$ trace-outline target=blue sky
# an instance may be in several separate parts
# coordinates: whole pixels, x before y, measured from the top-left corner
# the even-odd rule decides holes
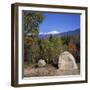
[[[65,32],[77,29],[78,28],[80,28],[80,14],[66,14],[60,13],[62,14],[58,13],[42,13],[45,15],[45,19],[43,20],[42,24],[40,24],[39,30],[40,34],[47,34],[54,33],[52,34],[58,33]]]

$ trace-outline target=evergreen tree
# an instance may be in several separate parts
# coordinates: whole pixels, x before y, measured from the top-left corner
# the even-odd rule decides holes
[[[27,61],[35,63],[37,58],[39,57],[39,53],[38,55],[39,52],[38,39],[39,30],[38,32],[39,26],[42,22],[44,18],[44,15],[41,13],[37,12],[23,11],[23,15],[24,29],[24,40],[25,42],[27,36],[29,38],[28,42],[29,42],[28,48],[26,47],[27,45],[27,43],[24,43],[24,51],[26,54],[27,55],[23,57],[27,59]]]

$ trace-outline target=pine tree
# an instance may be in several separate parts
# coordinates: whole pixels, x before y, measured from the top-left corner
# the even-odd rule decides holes
[[[24,56],[25,59],[26,57],[27,61],[35,63],[36,62],[38,57],[39,57],[39,49],[38,42],[38,38],[39,30],[38,32],[39,26],[42,22],[44,18],[44,15],[42,13],[36,12],[27,11],[23,11],[23,20],[24,24],[23,22],[24,28],[24,41],[26,41],[26,37],[27,37],[30,39],[28,40],[29,44],[27,48],[26,45],[27,47],[27,43],[24,43],[24,50],[25,48],[24,52],[26,53],[26,56]]]

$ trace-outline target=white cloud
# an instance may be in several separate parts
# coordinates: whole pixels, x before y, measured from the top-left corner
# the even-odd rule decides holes
[[[55,31],[51,31],[49,32],[41,32],[38,34],[45,34],[43,35],[50,34],[57,34],[61,32]]]

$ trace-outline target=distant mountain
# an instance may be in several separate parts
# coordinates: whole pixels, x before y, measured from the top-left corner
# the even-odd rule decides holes
[[[76,29],[76,30],[66,32],[55,34],[40,34],[39,37],[42,38],[47,38],[51,35],[60,37],[67,36],[73,36],[80,35],[80,29]]]
[[[65,32],[64,32],[56,35],[65,36],[73,36],[80,35],[80,29],[75,29],[77,30]]]

